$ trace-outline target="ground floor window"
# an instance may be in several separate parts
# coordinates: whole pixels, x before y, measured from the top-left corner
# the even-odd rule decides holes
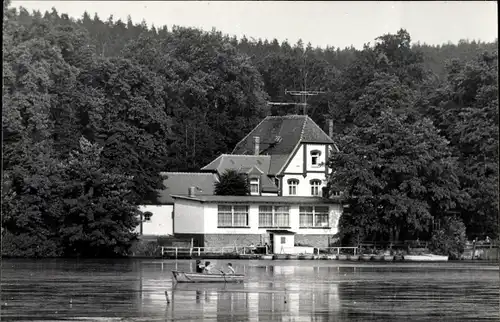
[[[248,227],[248,205],[218,205],[218,227]]]
[[[289,227],[289,206],[259,206],[259,227]]]
[[[300,224],[299,222],[301,228],[316,227],[329,227],[329,206],[302,206],[299,208]]]

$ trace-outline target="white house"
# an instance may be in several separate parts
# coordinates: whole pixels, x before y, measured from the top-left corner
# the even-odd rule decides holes
[[[312,119],[305,115],[290,115],[286,116],[268,116],[237,144],[231,154],[223,154],[200,170],[218,176],[228,169],[234,169],[248,176],[250,182],[251,196],[226,196],[200,195],[193,189],[185,189],[182,194],[173,194],[174,204],[173,230],[175,236],[192,238],[198,246],[239,246],[266,242],[272,244],[274,252],[280,252],[295,245],[328,246],[330,238],[337,233],[338,221],[342,212],[341,199],[339,195],[323,197],[322,189],[326,186],[328,174],[332,171],[326,164],[331,154],[338,151],[333,141]]]

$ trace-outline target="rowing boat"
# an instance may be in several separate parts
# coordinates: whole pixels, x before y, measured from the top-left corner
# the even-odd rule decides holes
[[[245,275],[241,274],[212,274],[192,273],[177,271],[172,271],[173,276],[176,281],[180,283],[212,283],[216,282],[223,283],[234,283],[243,282]]]

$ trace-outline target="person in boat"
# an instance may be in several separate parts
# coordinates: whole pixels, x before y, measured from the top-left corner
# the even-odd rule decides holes
[[[196,260],[196,273],[203,273],[204,271],[205,266],[202,264],[201,260]]]
[[[233,267],[232,268],[232,263],[228,263],[227,265],[228,271],[226,274],[228,275],[232,275],[235,274],[235,271]]]
[[[205,274],[210,274],[213,272],[211,272],[213,268],[213,267],[209,261],[206,261],[203,270],[204,275]]]

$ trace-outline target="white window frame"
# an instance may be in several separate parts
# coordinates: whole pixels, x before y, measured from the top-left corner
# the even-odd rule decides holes
[[[288,183],[289,195],[297,195],[297,188],[299,184],[299,180],[297,179],[288,179]],[[294,193],[291,192],[293,191]]]
[[[317,179],[313,179],[310,181],[311,189],[311,195],[314,196],[320,196],[320,192],[321,190],[320,188],[322,183],[321,180]]]
[[[300,206],[299,209],[299,228],[303,228],[301,229],[308,228],[330,228],[330,210],[328,206]],[[326,214],[326,226],[324,223],[320,225],[321,224],[318,224],[316,216],[318,214],[322,214],[322,215]],[[304,225],[302,219],[305,214],[309,215],[307,216],[312,216],[312,224],[310,225]],[[317,208],[326,208],[327,212],[326,213],[318,211],[317,212]],[[303,208],[312,208],[312,212],[306,211],[305,212]]]
[[[319,160],[321,155],[321,151],[317,150],[313,150],[310,152],[311,158],[311,165],[315,167],[320,167],[320,163]]]
[[[288,206],[280,205],[274,206],[264,205],[260,205],[259,208],[259,228],[289,228],[290,226],[290,207]],[[270,212],[271,214],[271,225],[264,225],[261,220],[262,216],[260,215],[265,213],[267,216]],[[286,214],[285,218],[287,223],[284,225],[277,225],[278,220],[277,216],[279,215],[277,214]],[[266,212],[262,211],[262,207],[266,207],[271,208],[271,211],[267,210]],[[279,210],[283,210],[279,208],[287,208],[286,212],[282,211],[277,211]]]
[[[250,191],[251,195],[259,195],[260,193],[260,179],[257,177],[251,177],[250,180]],[[256,191],[253,191],[252,188],[255,188],[256,186]]]
[[[245,228],[249,227],[249,205],[242,205],[238,204],[234,205],[226,204],[220,204],[218,205],[217,214],[217,227],[220,228],[238,228],[240,227]],[[231,211],[231,223],[230,225],[224,224],[226,225],[221,225],[221,221],[219,216],[221,215],[221,207],[230,207]],[[244,212],[246,217],[245,221],[246,221],[245,225],[235,225],[235,213],[240,213],[243,211],[235,211],[235,208],[239,208],[240,207],[245,207],[245,208]],[[227,214],[230,213],[227,211],[223,211]]]

